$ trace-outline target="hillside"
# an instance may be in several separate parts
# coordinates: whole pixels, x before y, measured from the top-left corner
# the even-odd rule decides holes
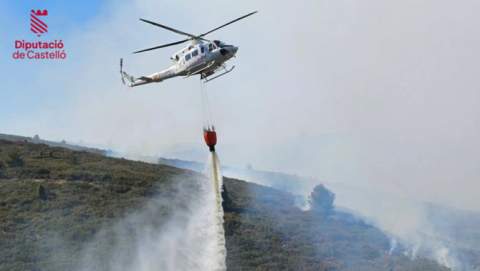
[[[275,188],[279,190],[288,191],[294,193],[300,194],[299,187],[302,187],[302,183],[309,183],[311,180],[307,178],[295,175],[277,172],[258,170],[251,167],[239,168],[224,165],[222,168],[222,172],[224,175],[245,180],[250,180],[256,183]],[[173,166],[179,168],[187,169],[202,172],[205,167],[205,165],[201,163],[176,159],[170,159],[160,158],[156,161],[160,164]]]
[[[127,264],[140,229],[161,228],[174,218],[178,210],[189,209],[189,201],[195,202],[198,197],[200,183],[209,180],[195,172],[164,165],[157,165],[105,157],[99,154],[25,142],[15,142],[0,140],[0,270],[76,270],[87,250],[93,250],[91,260],[100,263],[92,270],[111,270],[105,259],[117,259],[120,271],[123,262]],[[334,211],[327,214],[313,210],[305,212],[295,207],[292,195],[278,190],[233,179],[224,178],[224,194],[225,225],[228,270],[437,270],[447,270],[428,260],[419,258],[411,260],[400,254],[388,255],[389,240],[383,233],[348,214]],[[149,212],[144,220],[135,219],[135,214]],[[130,218],[129,222],[119,230],[118,222]],[[116,255],[118,247],[123,248],[123,258]]]
[[[26,142],[38,144],[44,144],[53,147],[60,147],[69,149],[77,151],[84,151],[104,155],[109,151],[96,148],[87,147],[74,144],[68,143],[64,140],[60,142],[56,142],[54,141],[41,139],[38,134],[32,137],[14,135],[6,134],[0,134],[0,140],[10,141],[15,142]]]
[[[300,195],[312,192],[311,191],[312,187],[311,186],[312,183],[319,183],[319,181],[301,176],[279,172],[268,171],[255,169],[250,166],[243,168],[234,167],[226,165],[222,165],[222,174],[227,177],[244,180],[290,193],[295,195],[295,204],[304,208],[307,204],[306,199]],[[174,167],[201,172],[205,169],[205,164],[197,162],[174,159],[158,158],[157,161],[159,164],[172,166]]]

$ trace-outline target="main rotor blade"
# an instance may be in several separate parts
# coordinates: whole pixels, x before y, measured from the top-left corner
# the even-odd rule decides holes
[[[141,50],[133,52],[134,54],[143,52],[153,50],[162,48],[179,44],[186,42],[192,39],[190,39],[189,37],[189,39],[185,39],[180,41],[175,42],[162,45],[154,47]]]
[[[223,25],[213,29],[198,36],[198,37],[202,37],[207,35],[213,32],[231,24],[245,18],[254,14],[258,12],[259,11],[256,11],[249,13],[243,16],[229,22]]]
[[[151,21],[140,18],[141,21],[157,26],[168,30],[173,32],[179,34],[191,37],[191,38],[195,38],[198,37],[192,34],[181,31],[164,25]]]

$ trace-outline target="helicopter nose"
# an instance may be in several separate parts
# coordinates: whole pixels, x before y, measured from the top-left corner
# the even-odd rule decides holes
[[[234,56],[235,56],[236,52],[238,51],[238,47],[230,45],[226,46],[223,46],[225,47],[221,48],[220,52],[222,55],[223,56],[230,58]]]

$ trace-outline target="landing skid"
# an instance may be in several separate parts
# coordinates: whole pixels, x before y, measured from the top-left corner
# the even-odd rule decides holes
[[[197,70],[194,72],[192,72],[188,74],[184,77],[182,78],[187,78],[193,75],[200,74],[202,74],[202,72],[208,69],[213,66],[215,62],[213,61],[211,61],[207,66],[201,69]],[[199,66],[203,65],[201,64],[197,65]],[[195,69],[195,68],[196,67],[192,68]]]
[[[204,79],[204,83],[206,83],[218,78],[231,72],[235,67],[236,66],[233,66],[229,69],[224,69],[226,70],[222,73],[216,76],[210,78],[206,77],[200,79]]]

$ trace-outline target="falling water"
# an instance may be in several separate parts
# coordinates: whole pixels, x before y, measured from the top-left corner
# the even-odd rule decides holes
[[[214,217],[215,221],[214,225],[214,229],[216,233],[216,247],[217,253],[215,257],[218,261],[214,270],[222,271],[226,269],[226,256],[225,237],[223,224],[224,220],[223,218],[224,214],[222,204],[222,196],[221,196],[223,180],[220,170],[220,163],[216,152],[211,152],[209,158],[207,172],[212,183],[213,187],[213,191],[215,195],[215,208]]]

